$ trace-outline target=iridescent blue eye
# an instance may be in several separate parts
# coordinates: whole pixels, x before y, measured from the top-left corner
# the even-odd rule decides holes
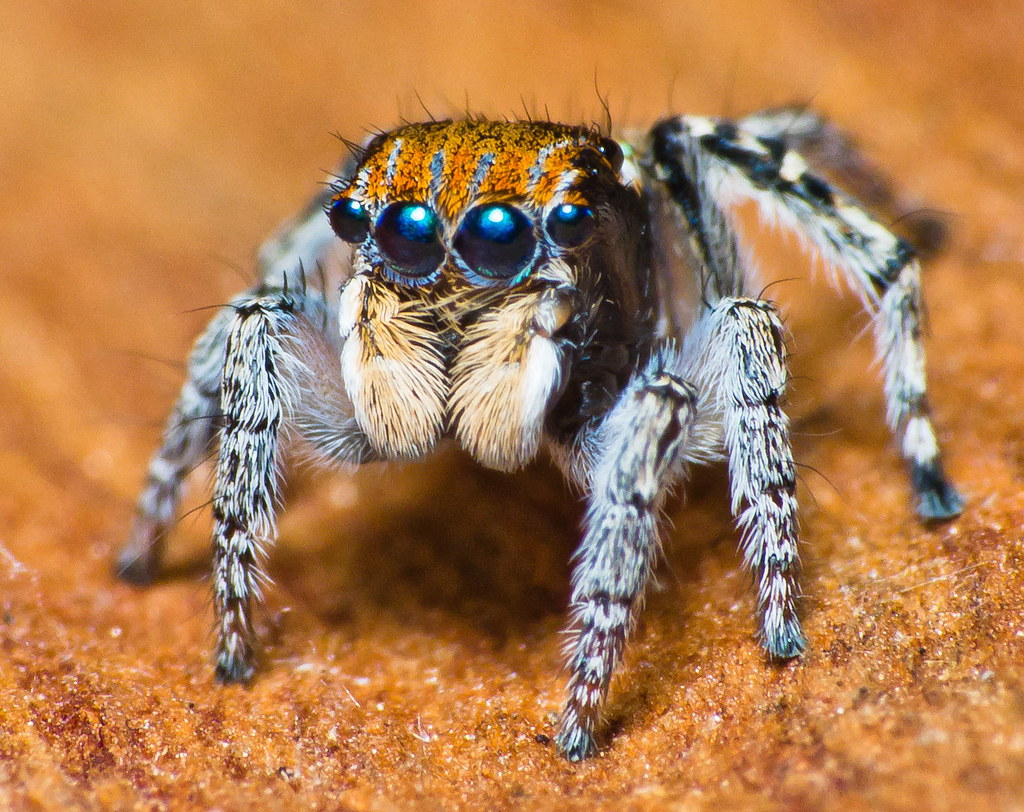
[[[506,204],[485,204],[471,209],[465,216],[454,241],[454,248],[472,271],[486,277],[496,279],[509,279],[519,274],[528,267],[534,256],[536,244],[530,220],[516,207]]]
[[[387,261],[398,273],[410,277],[425,277],[437,270],[446,254],[438,236],[438,217],[431,209],[421,203],[405,202],[389,205],[378,218],[374,231],[376,242]]]
[[[562,204],[553,209],[548,216],[546,223],[546,230],[552,241],[565,248],[574,248],[587,241],[593,233],[595,225],[593,213],[589,207],[575,204]]]
[[[362,203],[351,198],[343,197],[335,197],[331,202],[327,211],[332,228],[337,236],[348,243],[360,243],[367,237],[369,230],[369,221],[368,214]]]

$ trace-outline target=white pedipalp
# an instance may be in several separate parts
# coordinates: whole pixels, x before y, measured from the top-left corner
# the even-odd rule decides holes
[[[347,394],[353,405],[356,421],[381,457],[419,457],[434,447],[442,432],[448,383],[441,356],[440,340],[417,310],[402,303],[394,292],[367,275],[358,274],[349,280],[342,291],[338,330],[344,341],[341,352],[341,370]]]
[[[451,368],[452,392],[448,408],[456,437],[466,450],[482,463],[497,470],[516,470],[536,457],[543,435],[543,419],[554,393],[558,391],[562,380],[563,354],[555,342],[534,327],[538,312],[544,311],[544,294],[528,294],[500,310],[489,312],[469,329]]]

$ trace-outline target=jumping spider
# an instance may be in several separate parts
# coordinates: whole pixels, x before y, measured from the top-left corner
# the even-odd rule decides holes
[[[920,268],[910,245],[870,217],[852,198],[815,174],[794,147],[834,163],[856,158],[847,141],[829,157],[834,130],[807,111],[780,108],[732,121],[686,116],[664,119],[635,147],[588,128],[537,121],[439,121],[401,126],[356,149],[346,169],[260,253],[261,282],[219,311],[190,354],[188,376],[150,467],[131,535],[117,563],[121,577],[140,584],[153,578],[185,477],[212,449],[219,448],[213,504],[213,587],[217,629],[216,676],[225,683],[250,680],[256,659],[252,612],[263,576],[260,560],[275,534],[280,436],[295,433],[329,464],[419,458],[449,436],[485,466],[512,472],[533,460],[543,444],[588,497],[584,536],[574,560],[568,696],[555,742],[567,759],[580,760],[595,753],[595,727],[659,550],[658,518],[666,493],[684,477],[689,464],[727,456],[732,499],[746,564],[754,573],[762,644],[774,659],[794,658],[806,647],[798,616],[797,504],[787,419],[781,405],[787,374],[783,326],[773,303],[761,297],[730,217],[733,202],[752,199],[766,216],[793,229],[862,296],[874,317],[890,426],[900,439],[924,520],[959,514],[963,501],[945,477],[928,409],[921,332]],[[344,281],[340,288],[325,281],[332,266]]]

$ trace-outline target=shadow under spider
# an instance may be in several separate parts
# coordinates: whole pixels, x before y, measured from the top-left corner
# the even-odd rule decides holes
[[[547,633],[567,623],[573,553],[581,538],[585,501],[567,485],[554,465],[541,462],[513,475],[487,470],[452,447],[419,462],[368,466],[355,475],[360,498],[342,512],[313,510],[320,503],[315,476],[299,485],[309,504],[295,505],[300,515],[295,522],[285,521],[269,567],[276,584],[326,625],[359,627],[370,616],[383,614],[402,625],[431,634],[442,628],[469,628],[496,651],[511,639]],[[664,553],[659,558],[648,604],[677,614],[677,622],[685,626],[682,604],[700,575],[702,560],[709,555],[739,558],[734,552],[737,537],[729,517],[725,468],[695,469],[684,496],[676,495],[667,501]]]
[[[578,541],[584,506],[551,465],[536,464],[513,476],[483,468],[455,449],[446,449],[422,461],[367,466],[356,475],[357,501],[341,515],[328,509],[326,519],[300,529],[286,523],[270,567],[275,581],[294,595],[322,621],[331,625],[349,624],[365,613],[386,613],[399,623],[430,632],[440,623],[472,627],[497,648],[551,616],[564,614],[569,592],[570,557]],[[293,543],[301,531],[301,544]]]

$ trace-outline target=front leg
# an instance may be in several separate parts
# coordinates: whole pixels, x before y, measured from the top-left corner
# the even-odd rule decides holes
[[[213,507],[213,585],[217,632],[216,675],[223,682],[247,681],[253,673],[255,656],[252,605],[259,597],[263,551],[275,537],[275,508],[279,499],[278,466],[280,432],[288,425],[306,440],[320,460],[328,462],[361,463],[377,458],[352,415],[352,407],[341,385],[334,325],[319,294],[270,289],[238,302],[227,337],[220,391],[222,423]]]
[[[595,433],[599,449],[594,467],[585,538],[576,554],[572,608],[576,628],[568,663],[571,673],[567,700],[556,741],[558,749],[569,759],[577,762],[595,753],[594,733],[615,667],[619,663],[659,547],[656,519],[667,491],[682,474],[696,414],[696,394],[692,387],[676,375],[678,356],[673,348],[663,348],[631,382]]]
[[[286,296],[258,296],[239,304],[228,337],[221,387],[222,430],[213,503],[214,529],[212,542],[214,558],[213,581],[216,622],[216,676],[223,682],[248,681],[254,670],[254,638],[251,617],[251,603],[259,596],[260,560],[265,547],[275,536],[274,511],[278,495],[278,437],[284,413],[279,335],[286,322],[293,317],[292,303]]]
[[[795,466],[790,445],[788,419],[781,405],[788,377],[783,325],[772,303],[764,300],[735,298],[721,300],[705,313],[688,342],[692,378],[715,395],[723,424],[725,448],[728,454],[733,513],[742,532],[744,561],[753,573],[757,591],[762,643],[773,657],[781,660],[798,656],[806,646],[797,611],[799,592],[798,529]]]

